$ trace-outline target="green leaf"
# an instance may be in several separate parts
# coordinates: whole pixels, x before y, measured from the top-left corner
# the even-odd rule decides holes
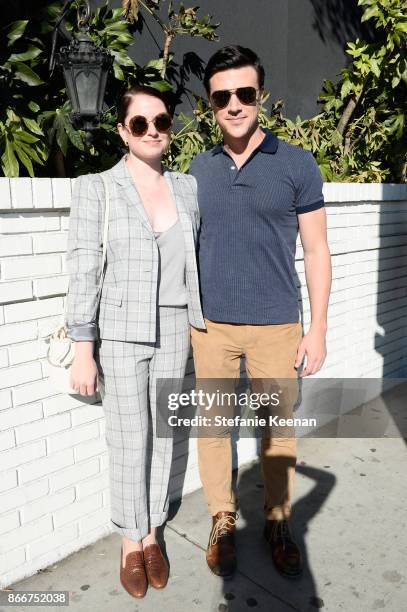
[[[395,25],[395,29],[405,34],[407,34],[407,21],[403,21],[405,22],[397,23]]]
[[[30,159],[23,149],[18,146],[14,148],[17,155],[23,164],[27,169],[29,173],[29,175],[33,178],[34,174],[32,163]]]
[[[44,83],[36,73],[29,67],[25,63],[15,62],[15,76],[21,79],[22,81],[31,86],[36,86],[40,85]]]
[[[399,82],[400,84],[401,77],[397,76],[393,76],[391,84],[393,89],[398,86]]]
[[[341,96],[342,98],[346,98],[350,93],[352,90],[353,86],[352,82],[348,79],[346,79],[343,83],[341,89]]]
[[[7,177],[17,177],[19,174],[19,168],[18,161],[15,156],[12,144],[9,140],[6,140],[5,150],[1,158],[4,175]]]
[[[41,135],[43,136],[44,134],[40,127],[36,121],[32,119],[24,117],[22,117],[22,119],[28,129],[35,134]]]
[[[23,62],[35,59],[36,57],[42,53],[42,50],[37,47],[30,45],[26,52],[12,54],[7,61],[12,63],[17,62]]]
[[[162,80],[158,81],[153,81],[149,83],[150,86],[156,89],[161,92],[171,91],[172,87],[170,83],[166,81]]]
[[[39,164],[44,165],[44,161],[40,158],[38,153],[42,153],[41,154],[44,160],[46,159],[46,152],[39,149],[35,149],[35,148],[23,142],[19,142],[19,148],[23,150],[31,157],[33,161],[37,162]]]
[[[113,65],[113,69],[115,78],[122,81],[124,80],[124,74],[117,62],[114,62]]]
[[[366,21],[374,16],[377,16],[379,13],[379,9],[377,5],[373,5],[365,11],[361,19],[361,23],[362,22]]]
[[[370,63],[372,72],[373,72],[376,77],[379,78],[380,76],[380,68],[378,63],[376,59],[374,58],[372,58]]]
[[[116,32],[123,32],[127,31],[128,27],[128,23],[126,21],[106,20],[105,23],[105,31]]]
[[[116,8],[112,10],[112,19],[116,21],[117,20],[121,19],[122,15],[122,9],[120,8]],[[125,22],[126,26],[127,24],[125,20],[122,20],[124,24]]]
[[[122,33],[117,36],[116,37],[116,42],[118,43],[122,43],[127,46],[128,45],[133,44],[134,40],[134,39],[133,35],[126,33]]]
[[[14,42],[23,36],[25,30],[29,20],[19,20],[21,21],[16,21],[12,23],[10,29],[7,34],[8,42],[8,47],[13,46]]]
[[[164,64],[164,62],[163,58],[159,58],[161,59],[155,59],[151,60],[145,64],[143,68],[154,68],[159,71],[163,68]]]
[[[68,137],[72,144],[78,149],[83,151],[85,148],[80,135],[78,131],[73,128],[72,124],[66,114],[63,119],[64,126]]]
[[[32,101],[31,100],[28,104],[28,107],[32,112],[37,113],[39,112],[40,108],[40,107],[36,102]]]
[[[56,140],[58,145],[65,156],[66,156],[68,143],[68,138],[66,133],[62,126],[56,131]]]
[[[403,114],[398,114],[385,121],[383,125],[385,126],[387,133],[391,135],[395,133],[397,138],[400,139],[403,133],[405,123],[405,119]]]
[[[15,139],[30,144],[34,144],[32,143],[38,142],[39,139],[31,134],[23,130],[19,129],[20,130],[16,130],[13,134]]]
[[[110,50],[115,59],[115,60],[119,65],[123,66],[134,67],[135,65],[133,61],[127,54],[127,53],[117,51],[110,49],[112,50]]]

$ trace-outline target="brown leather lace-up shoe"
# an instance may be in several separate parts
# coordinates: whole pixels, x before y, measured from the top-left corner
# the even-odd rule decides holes
[[[127,554],[125,560],[125,567],[123,567],[123,548],[121,548],[120,565],[120,580],[122,585],[128,593],[134,597],[139,598],[144,597],[148,587],[147,578],[144,563],[143,551],[133,551]]]
[[[303,567],[301,553],[296,543],[293,541],[288,522],[285,518],[281,520],[266,520],[264,531],[264,536],[270,547],[273,562],[277,570],[283,575],[287,577],[297,577],[301,575]]]
[[[148,581],[151,586],[157,589],[160,589],[165,587],[168,581],[169,571],[168,563],[163,555],[159,545],[156,543],[147,546],[144,550],[144,562]]]
[[[236,568],[235,537],[235,528],[237,517],[236,512],[220,511],[213,517],[213,524],[209,539],[206,555],[207,564],[213,573],[224,578],[228,578],[232,576]]]

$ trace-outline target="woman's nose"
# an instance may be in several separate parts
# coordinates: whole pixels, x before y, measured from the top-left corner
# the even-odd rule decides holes
[[[148,123],[148,127],[147,134],[152,136],[156,136],[158,133],[153,121],[151,121]]]

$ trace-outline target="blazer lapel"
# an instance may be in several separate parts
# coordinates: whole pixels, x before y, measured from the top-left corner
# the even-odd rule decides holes
[[[128,203],[137,213],[143,226],[151,233],[153,233],[150,222],[140,196],[125,162],[126,158],[126,153],[122,158],[111,170],[116,181],[120,186],[123,194]]]
[[[125,197],[129,205],[135,209],[143,225],[149,232],[153,234],[151,225],[140,196],[125,162],[126,158],[126,153],[122,158],[111,170],[116,181],[120,186]],[[164,167],[164,174],[175,202],[178,214],[183,231],[185,240],[185,245],[188,251],[194,250],[194,244],[192,227],[192,223],[187,209],[184,203],[184,196],[181,182],[176,174]]]
[[[165,170],[164,174],[168,181],[177,207],[178,215],[183,231],[185,247],[186,261],[186,274],[187,284],[194,295],[199,295],[198,278],[198,274],[196,260],[196,253],[193,229],[192,220],[184,202],[185,198],[184,189],[185,185],[183,180],[178,177],[175,173]]]
[[[184,196],[181,182],[178,177],[172,172],[165,170],[164,175],[167,180],[171,190],[171,192],[175,202],[179,219],[183,230],[185,240],[185,244],[188,250],[194,249],[194,245],[192,227],[192,223],[188,211],[184,202]]]
[[[149,219],[146,212],[140,196],[134,184],[133,180],[130,176],[126,183],[122,185],[122,189],[123,193],[127,200],[130,206],[134,207],[135,211],[139,215],[141,222],[146,229],[151,233],[153,233]]]

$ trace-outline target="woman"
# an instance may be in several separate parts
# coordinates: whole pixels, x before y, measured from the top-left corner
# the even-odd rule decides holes
[[[98,377],[106,421],[106,441],[108,445],[112,520],[113,529],[123,536],[120,569],[121,584],[134,597],[143,597],[149,585],[162,589],[168,581],[168,565],[156,540],[156,529],[166,521],[168,506],[168,486],[172,454],[172,437],[157,437],[156,384],[158,379],[183,379],[190,347],[189,325],[205,328],[200,304],[195,249],[199,221],[196,182],[192,176],[164,170],[161,161],[170,141],[172,115],[165,95],[148,87],[138,86],[125,91],[118,104],[118,132],[129,150],[116,165],[104,173],[109,186],[110,206],[107,246],[107,260],[100,300],[97,291],[102,265],[102,241],[105,195],[104,184],[99,174],[82,175],[76,181],[72,200],[67,259],[70,274],[66,321],[71,339],[75,341],[75,357],[71,370],[71,385],[82,395],[94,394]]]

